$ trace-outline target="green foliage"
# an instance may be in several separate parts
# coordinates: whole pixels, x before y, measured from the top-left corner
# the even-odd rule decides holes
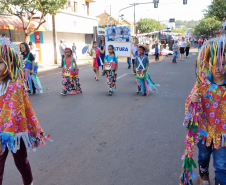
[[[168,28],[166,27],[168,26],[164,26],[159,22],[153,19],[149,19],[145,18],[146,19],[141,19],[138,23],[138,28],[137,28],[140,32],[141,33],[147,33],[152,32],[156,30],[160,30]]]
[[[0,12],[8,13],[12,15],[19,17],[23,24],[23,28],[25,33],[25,39],[35,31],[38,30],[41,25],[46,22],[45,16],[49,13],[49,14],[54,15],[59,12],[59,9],[63,9],[65,6],[68,0],[0,0]],[[29,33],[28,29],[32,20],[32,19],[35,15],[36,16],[40,17],[39,25],[37,27],[34,31]],[[28,15],[28,23],[26,23],[27,20],[25,20],[24,15],[26,14]]]
[[[219,21],[223,22],[226,18],[226,1],[224,0],[213,0],[213,2],[208,7],[208,9],[203,10],[205,18],[212,18],[212,17]]]
[[[198,21],[193,21],[195,20],[187,21],[178,20],[175,22],[176,26],[178,26],[183,25],[187,27],[188,28],[193,28],[200,22]]]
[[[202,19],[198,25],[193,29],[193,34],[202,35],[210,35],[213,31],[217,31],[215,30],[219,29],[221,22],[219,21],[214,18],[205,18],[207,19]]]
[[[1,0],[0,3],[1,6],[0,7],[1,12],[5,11],[14,15],[15,14],[19,13],[22,11],[24,12],[35,13],[33,12],[37,13],[37,11],[41,12],[45,15],[48,13],[52,15],[57,14],[59,9],[63,9],[64,7],[67,2],[67,0]]]
[[[186,25],[185,27],[182,28],[184,29],[180,29],[176,30],[178,29],[173,29],[172,32],[184,34],[182,33],[185,33],[187,29]]]

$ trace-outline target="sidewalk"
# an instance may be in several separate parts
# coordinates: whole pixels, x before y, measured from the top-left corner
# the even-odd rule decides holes
[[[54,61],[48,61],[44,62],[40,61],[38,63],[38,71],[40,72],[49,70],[57,68],[61,65],[61,59],[60,61],[59,59],[57,64],[54,64]],[[92,62],[92,58],[91,57],[87,57],[83,59],[78,59],[76,60],[77,64],[78,65],[87,64]]]

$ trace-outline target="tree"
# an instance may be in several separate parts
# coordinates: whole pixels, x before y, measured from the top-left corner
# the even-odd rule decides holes
[[[68,0],[1,0],[0,3],[0,12],[6,12],[12,15],[14,15],[18,17],[22,22],[25,36],[25,42],[28,42],[29,36],[39,29],[41,25],[45,23],[46,21],[46,16],[48,13],[52,15],[54,15],[59,12],[58,11],[59,9],[63,9]],[[29,32],[28,29],[30,25],[32,20],[35,16],[40,16],[40,19],[38,25],[33,31]],[[24,15],[28,15],[28,19],[25,18]]]
[[[141,19],[138,23],[138,28],[137,28],[140,32],[141,33],[147,33],[155,31],[153,30],[158,30],[165,29],[168,27],[166,26],[161,25],[161,23],[153,19],[149,19],[145,18],[146,19]]]
[[[202,35],[211,35],[212,32],[217,30],[218,29],[219,29],[221,22],[217,20],[214,18],[205,18],[207,19],[202,19],[198,25],[193,29],[193,34]]]
[[[186,32],[187,28],[186,26],[184,27],[182,28],[184,29],[180,29],[176,30],[178,29],[173,29],[172,32],[178,33],[182,33],[182,34]]]
[[[217,20],[222,22],[225,21],[226,17],[226,10],[225,12],[226,6],[226,1],[224,0],[213,0],[211,4],[211,5],[208,6],[208,9],[206,9],[202,12],[204,12],[204,16],[205,18],[209,18],[213,17],[214,18]]]
[[[187,21],[178,20],[175,22],[176,26],[178,26],[183,25],[189,28],[193,28],[200,22],[198,21],[193,21],[195,20]]]

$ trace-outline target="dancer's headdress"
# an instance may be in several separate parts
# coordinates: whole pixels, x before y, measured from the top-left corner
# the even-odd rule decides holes
[[[208,75],[217,71],[218,71],[223,74],[226,70],[226,66],[222,66],[223,60],[224,59],[226,46],[225,47],[226,41],[226,37],[217,37],[219,38],[214,38],[210,40],[205,42],[201,49],[201,50],[198,55],[197,64],[197,80],[200,82],[205,82]]]
[[[2,59],[6,66],[6,70],[5,73],[7,73],[8,72],[10,76],[12,81],[14,81],[18,79],[19,78],[23,78],[23,66],[21,60],[20,52],[18,46],[12,42],[8,41],[6,37],[0,37],[0,58]]]
[[[138,48],[141,47],[145,50],[145,53],[148,49],[147,46],[146,46],[143,44],[138,44]]]

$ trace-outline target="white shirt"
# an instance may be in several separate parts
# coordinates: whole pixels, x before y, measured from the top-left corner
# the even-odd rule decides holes
[[[182,41],[180,45],[181,47],[185,47],[186,41]]]
[[[61,55],[65,55],[64,51],[62,50],[65,50],[66,46],[65,44],[61,43],[59,46],[59,48]]]
[[[132,44],[132,52],[135,54],[137,50],[137,47],[135,47],[135,44]],[[136,57],[135,58],[132,54],[132,59],[135,59]]]

